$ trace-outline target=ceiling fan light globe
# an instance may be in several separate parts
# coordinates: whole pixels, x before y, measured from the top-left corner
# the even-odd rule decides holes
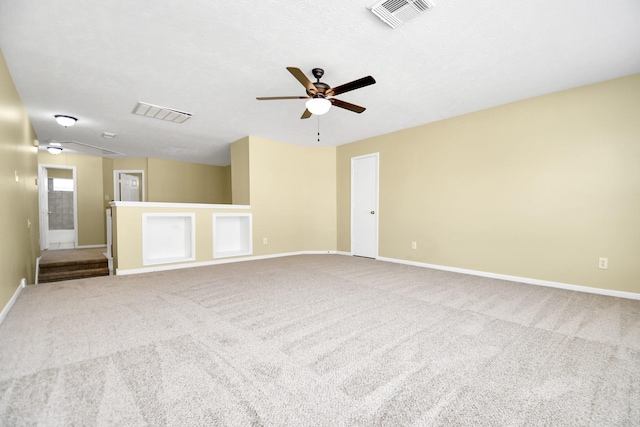
[[[55,155],[60,154],[63,150],[61,147],[57,146],[48,146],[47,149],[47,151],[51,154]]]
[[[331,103],[328,99],[324,98],[311,98],[306,103],[306,107],[312,114],[317,115],[322,115],[327,113],[331,107]]]
[[[72,126],[76,123],[77,119],[75,117],[64,115],[56,115],[55,118],[58,124],[62,125],[60,126],[68,127]]]

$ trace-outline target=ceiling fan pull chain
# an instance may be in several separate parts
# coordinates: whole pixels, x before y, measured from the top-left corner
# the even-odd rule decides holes
[[[318,116],[318,138],[317,140],[319,144],[320,142],[320,117],[318,114],[317,118]]]

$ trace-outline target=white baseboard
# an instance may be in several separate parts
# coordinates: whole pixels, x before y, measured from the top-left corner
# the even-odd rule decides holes
[[[393,258],[379,257],[375,259],[382,261],[421,267],[460,273],[471,275],[498,279],[515,282],[562,289],[603,295],[629,299],[640,300],[640,294],[636,293],[583,286],[543,280],[501,274],[481,271],[458,268],[424,263]]]
[[[477,276],[535,285],[610,296],[636,300],[640,300],[640,294],[628,292],[589,287],[536,279],[501,274],[467,269],[430,264],[413,261],[383,257],[377,257],[376,260],[420,267],[460,273]],[[213,260],[204,262],[188,263],[169,265],[160,265],[151,267],[135,269],[116,269],[116,275],[125,275],[164,271],[221,264],[267,259],[298,255],[317,254],[335,254],[347,256],[353,256],[350,252],[326,250],[328,251],[303,251],[256,256],[252,256]]]
[[[0,313],[0,325],[2,323],[15,303],[20,294],[26,285],[26,278],[22,278],[20,283],[18,287],[14,293],[12,297],[5,306]]]
[[[87,245],[77,246],[76,249],[80,249],[97,248],[106,248],[107,245],[105,244],[100,244],[98,245]]]

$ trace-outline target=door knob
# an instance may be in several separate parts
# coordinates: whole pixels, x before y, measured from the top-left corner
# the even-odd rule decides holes
[[[52,215],[52,211],[48,211],[49,216],[51,213]]]
[[[369,213],[373,215],[374,213],[375,215],[375,210],[374,212],[373,210]]]

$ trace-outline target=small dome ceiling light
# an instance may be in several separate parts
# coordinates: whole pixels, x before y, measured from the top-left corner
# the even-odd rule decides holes
[[[63,149],[59,146],[49,146],[48,145],[47,150],[50,154],[56,155],[61,153]]]
[[[78,119],[74,117],[66,115],[55,115],[55,118],[58,124],[65,127],[69,127],[74,125]]]

